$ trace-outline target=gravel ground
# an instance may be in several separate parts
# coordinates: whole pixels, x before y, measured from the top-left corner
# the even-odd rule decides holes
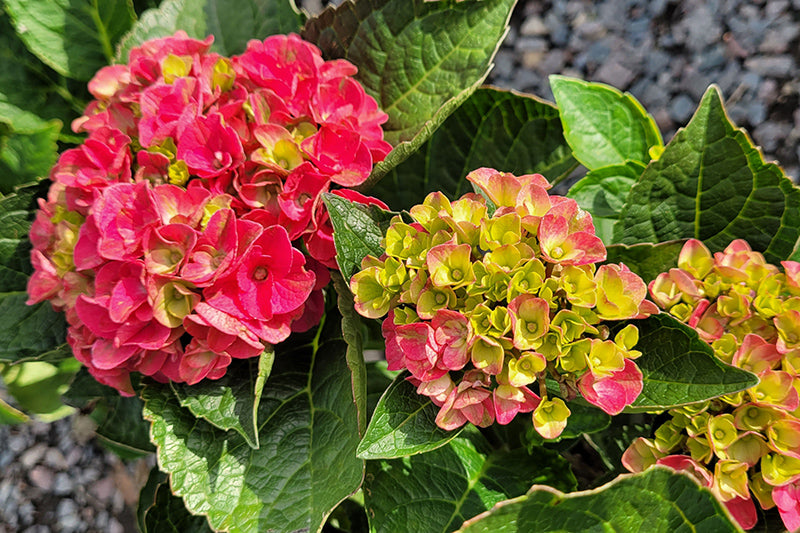
[[[777,159],[792,177],[800,173],[800,0],[747,0],[670,1],[666,0],[547,1],[521,0],[514,13],[511,31],[498,53],[489,82],[497,86],[529,92],[552,100],[546,76],[556,73],[605,82],[633,93],[655,117],[667,141],[688,120],[708,85],[716,82],[726,97],[730,116],[739,126],[747,128],[768,159]],[[0,533],[86,532],[91,531],[118,533],[136,531],[132,510],[153,459],[125,464],[95,442],[86,418],[78,415],[52,424],[34,423],[25,426],[0,428]],[[304,0],[304,5],[312,12],[320,8],[320,0]]]

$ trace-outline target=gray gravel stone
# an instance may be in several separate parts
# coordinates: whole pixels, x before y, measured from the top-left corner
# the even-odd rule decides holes
[[[762,76],[781,78],[787,78],[795,69],[795,63],[794,59],[791,55],[786,54],[782,55],[762,56],[751,57],[745,60],[745,67],[750,70],[757,73]]]
[[[680,124],[683,124],[688,121],[695,109],[696,104],[687,94],[680,94],[673,99],[669,106],[669,113],[672,120]]]

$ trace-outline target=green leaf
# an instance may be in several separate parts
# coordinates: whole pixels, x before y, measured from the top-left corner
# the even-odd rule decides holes
[[[571,171],[577,164],[564,138],[557,109],[551,104],[530,96],[489,88],[480,88],[453,113],[420,149],[386,175],[372,192],[396,209],[407,209],[420,202],[428,192],[441,191],[453,200],[473,190],[464,177],[475,168],[488,167],[516,174],[540,173],[553,182]]]
[[[131,26],[136,17],[130,0],[4,0],[17,32],[31,52],[47,65],[62,75],[83,81],[89,81],[98,69],[113,61],[115,44]]]
[[[171,36],[178,30],[185,30],[190,37],[203,39],[209,34],[214,35],[215,39],[212,49],[220,54],[228,56],[242,53],[250,39],[263,39],[271,35],[298,32],[302,24],[302,17],[293,0],[165,0],[159,7],[146,10],[130,31],[121,41],[116,53],[116,61],[126,62],[131,49],[139,46],[146,40]]]
[[[43,181],[16,188],[14,193],[0,198],[0,265],[11,271],[23,274],[27,277],[33,271],[29,259],[31,247],[28,237],[29,230],[37,208],[36,198],[46,195],[50,182]],[[8,282],[15,285],[20,278],[6,271],[3,277],[8,276]],[[8,291],[15,290],[23,290],[25,286],[11,286],[7,287]]]
[[[388,459],[428,452],[444,445],[457,436],[462,429],[447,431],[437,426],[435,420],[439,408],[432,403],[428,397],[418,394],[415,387],[405,379],[408,373],[398,375],[380,399],[364,436],[357,449],[358,456],[367,459]]]
[[[257,415],[265,380],[269,375],[274,361],[274,351],[268,347],[258,359],[234,360],[223,377],[216,380],[204,380],[194,385],[172,382],[170,384],[182,407],[187,408],[195,417],[204,419],[217,428],[224,430],[233,429],[242,436],[251,448],[259,448],[258,424]]]
[[[615,228],[615,241],[625,244],[692,238],[700,239],[714,252],[722,250],[734,239],[745,238],[754,250],[763,252],[768,262],[776,263],[792,256],[800,258],[796,245],[800,236],[800,192],[774,163],[765,163],[762,155],[743,130],[736,128],[727,117],[718,88],[712,86],[705,94],[698,109],[688,125],[677,133],[658,160],[651,163],[631,191]]]
[[[328,514],[345,498],[357,490],[363,480],[364,462],[354,456],[359,439],[357,415],[345,355],[347,345],[341,337],[341,325],[335,311],[329,311],[310,344],[284,343],[277,346],[274,368],[265,386],[259,410],[259,450],[249,447],[243,437],[233,430],[225,432],[200,419],[181,406],[168,386],[149,384],[143,391],[145,418],[152,422],[151,438],[157,446],[160,469],[170,473],[172,491],[182,497],[190,513],[207,515],[212,528],[234,532],[320,530]]]
[[[385,229],[389,221],[396,213],[385,211],[374,206],[366,206],[329,193],[323,193],[323,200],[328,211],[334,231],[333,237],[337,252],[337,262],[344,278],[348,279],[361,268],[361,260],[368,255],[379,257],[384,253],[381,244]]]
[[[15,408],[1,398],[0,399],[0,425],[12,425],[24,423],[30,420],[29,416]]]
[[[28,120],[15,121],[15,118],[27,113],[12,106],[0,102],[0,193],[5,194],[11,193],[14,187],[48,175],[50,169],[57,159],[57,142],[62,125],[59,120],[47,121],[36,119],[35,123],[30,125],[32,129],[26,130],[19,126]],[[2,132],[2,123],[6,124],[6,132]]]
[[[665,410],[672,407],[702,401],[723,395],[730,394],[755,386],[759,379],[752,373],[723,363],[717,359],[711,347],[699,338],[694,330],[667,314],[662,313],[645,319],[620,323],[615,326],[614,331],[632,322],[639,330],[639,342],[635,348],[643,353],[635,362],[643,374],[644,386],[641,394],[626,411],[642,411]]]
[[[27,292],[7,292],[0,294],[0,356],[0,362],[4,361],[13,362],[26,358],[34,357],[51,350],[63,344],[66,338],[66,324],[63,314],[53,310],[49,302],[43,302],[30,306],[25,303],[28,298]]]
[[[656,244],[645,243],[632,245],[611,245],[606,247],[607,255],[606,263],[624,263],[647,283],[656,278],[659,274],[677,266],[678,257],[685,242],[684,240],[663,242]]]
[[[145,486],[141,489],[137,510],[137,524],[141,533],[212,533],[205,516],[192,516],[185,507],[181,498],[173,495],[170,489],[167,476],[160,472],[156,466],[151,471]]]
[[[574,157],[590,170],[613,165],[623,165],[629,160],[646,164],[651,160],[650,149],[663,147],[661,135],[653,119],[633,96],[601,83],[593,83],[557,75],[552,75],[549,81],[560,113],[566,139],[573,151]]]
[[[90,412],[90,417],[98,424],[95,432],[99,442],[122,458],[133,459],[152,453],[154,448],[149,439],[148,425],[142,417],[143,401],[138,397],[123,397],[117,390],[96,381],[86,368],[82,368],[73,379],[69,388],[64,394],[65,401],[70,405]],[[138,382],[134,381],[134,388],[138,389]]]
[[[454,5],[449,2],[427,2],[423,0],[356,0],[325,11],[307,23],[302,34],[304,38],[317,44],[328,58],[345,58],[355,64],[359,70],[356,77],[390,119],[384,125],[385,137],[395,148],[384,161],[375,167],[367,185],[374,183],[419,147],[448,116],[478,88],[488,74],[493,57],[506,33],[510,16],[516,0],[468,0]]]
[[[363,353],[363,337],[361,331],[361,318],[355,310],[353,294],[339,272],[331,271],[334,288],[338,295],[337,306],[342,316],[342,336],[347,344],[346,359],[351,375],[353,397],[357,408],[359,424],[359,435],[363,436],[366,429],[367,421],[367,371]]]
[[[379,400],[401,371],[389,371],[387,362],[385,360],[366,362],[367,392],[367,408],[368,418],[371,419]]]
[[[6,367],[0,371],[0,376],[9,394],[15,399],[18,406],[24,411],[34,413],[40,418],[46,421],[56,420],[72,413],[73,409],[63,404],[61,396],[68,388],[71,380],[81,366],[76,360],[72,359],[55,364],[40,362],[29,362]]]
[[[739,531],[722,504],[706,488],[702,488],[686,474],[675,473],[663,467],[656,467],[636,476],[621,476],[612,482],[593,490],[565,494],[548,486],[536,486],[525,496],[500,503],[487,513],[466,522],[460,531],[464,533],[493,533],[577,531],[644,531],[655,533],[693,532],[697,531],[734,532]]]
[[[365,488],[365,503],[370,521],[371,531],[393,533],[439,532],[443,533],[455,530],[463,521],[489,509],[493,505],[509,498],[523,495],[533,483],[546,483],[568,491],[574,489],[576,483],[567,462],[554,451],[539,448],[532,454],[519,448],[512,451],[492,450],[483,436],[473,427],[461,436],[432,452],[394,460],[369,461]]]
[[[580,207],[591,214],[596,230],[596,234],[608,245],[613,242],[613,227],[625,202],[626,197],[645,169],[644,165],[635,161],[629,161],[624,164],[604,167],[589,171],[586,176],[573,185],[567,193],[567,197],[574,199]]]

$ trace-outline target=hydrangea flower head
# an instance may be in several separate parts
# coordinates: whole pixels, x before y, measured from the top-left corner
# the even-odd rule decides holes
[[[28,285],[29,304],[47,300],[66,313],[73,352],[98,380],[131,395],[130,372],[191,384],[223,376],[232,359],[259,356],[266,346],[317,324],[324,308],[322,290],[329,280],[328,268],[336,268],[331,224],[320,197],[334,186],[360,185],[390,150],[380,126],[388,118],[353,77],[357,69],[347,61],[324,61],[318,48],[292,34],[250,42],[242,55],[228,58],[209,51],[213,38],[196,40],[179,31],[173,36],[147,42],[131,51],[128,64],[102,68],[88,85],[94,99],[72,129],[89,134],[82,146],[64,152],[51,172],[52,185],[31,229],[33,274]],[[351,191],[335,192],[365,204],[378,202]]]
[[[539,174],[519,176],[481,167],[467,176],[486,196],[470,193],[452,202],[441,193],[433,193],[410,211],[412,221],[395,217],[385,235],[383,257],[366,257],[350,282],[358,313],[370,318],[388,317],[382,322],[389,370],[407,369],[419,392],[441,408],[436,423],[449,430],[469,422],[476,425],[507,424],[520,413],[530,413],[535,429],[546,438],[557,438],[566,426],[570,411],[563,399],[548,393],[544,377],[555,378],[567,401],[581,392],[585,399],[609,413],[617,413],[635,400],[642,388],[642,375],[633,360],[637,355],[638,330],[630,324],[610,340],[609,328],[600,321],[644,317],[657,309],[646,298],[646,284],[623,265],[594,266],[607,256],[590,217],[572,199],[547,195],[548,181]],[[488,197],[497,209],[489,216]]]
[[[648,285],[654,301],[666,311],[693,327],[723,361],[757,374],[761,381],[751,389],[702,403],[671,410],[671,418],[656,429],[654,439],[638,439],[625,453],[622,464],[635,473],[655,463],[673,466],[691,461],[695,471],[702,472],[707,485],[723,501],[742,527],[751,529],[757,522],[755,500],[764,510],[777,506],[784,523],[789,530],[800,528],[800,500],[797,489],[800,484],[800,380],[798,370],[800,320],[797,281],[800,263],[784,260],[781,268],[767,263],[762,254],[752,251],[744,240],[735,240],[723,251],[712,254],[701,241],[690,239],[684,246],[678,258],[678,267],[661,274]]]

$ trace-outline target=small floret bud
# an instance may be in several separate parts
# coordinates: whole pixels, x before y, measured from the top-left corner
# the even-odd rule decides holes
[[[567,420],[571,412],[560,398],[555,397],[551,400],[542,400],[533,412],[533,423],[534,427],[539,434],[546,439],[554,439],[561,435],[567,424]]]

